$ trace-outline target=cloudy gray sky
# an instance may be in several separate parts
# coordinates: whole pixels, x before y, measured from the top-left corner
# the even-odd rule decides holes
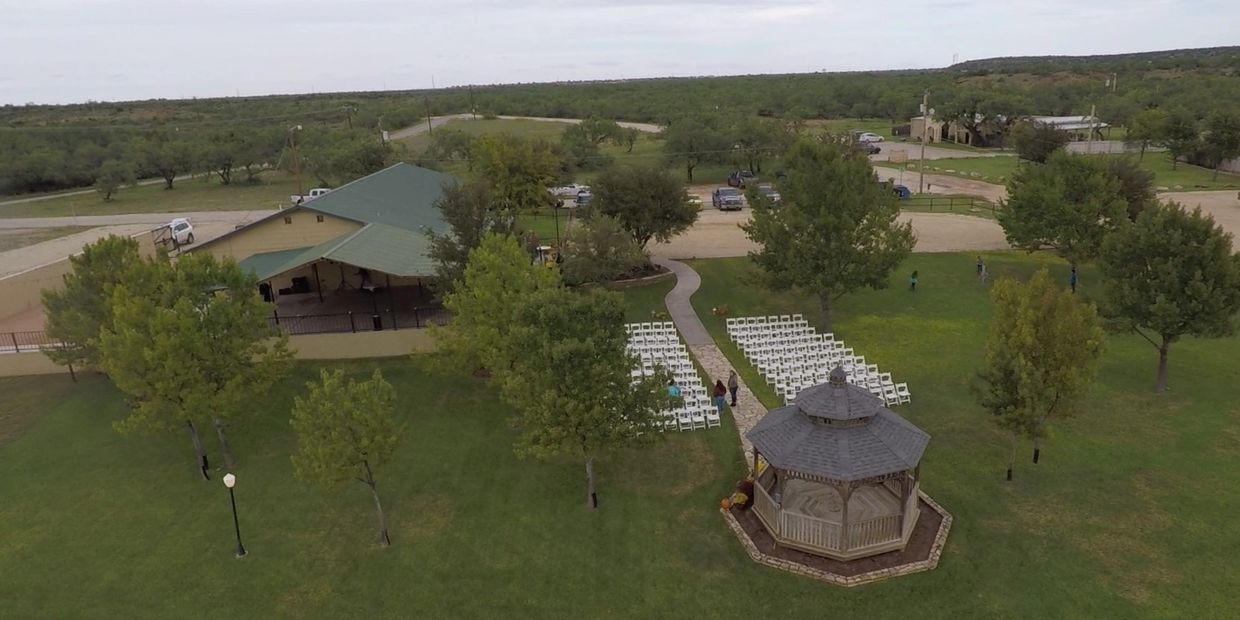
[[[464,84],[694,75],[940,67],[959,60],[1009,55],[1110,53],[1240,44],[1240,2],[1233,0],[868,0],[508,0],[0,0],[0,103],[60,102],[418,88]]]

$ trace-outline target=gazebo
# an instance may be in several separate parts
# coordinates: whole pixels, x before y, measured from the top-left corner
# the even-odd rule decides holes
[[[904,549],[918,519],[920,460],[929,440],[928,434],[885,407],[884,402],[863,387],[848,384],[846,371],[837,367],[830,375],[828,383],[808,387],[797,395],[794,405],[772,410],[746,434],[754,448],[755,481],[753,511],[778,545],[844,561]]]

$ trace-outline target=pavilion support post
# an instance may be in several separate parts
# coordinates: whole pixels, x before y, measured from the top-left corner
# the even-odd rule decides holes
[[[756,481],[758,473],[758,452],[756,448],[754,448],[752,462],[751,471],[754,476]]]
[[[901,536],[907,531],[909,515],[909,501],[915,484],[912,478],[912,472],[908,471],[901,481],[902,487],[901,523],[900,530]]]
[[[385,274],[385,286],[387,290],[389,299],[389,307],[391,315],[391,320],[393,329],[396,329],[396,306],[394,302],[394,295],[392,289],[390,278],[390,274]]]
[[[843,502],[842,510],[842,519],[840,545],[840,551],[847,551],[851,549],[851,543],[849,535],[849,505],[852,489],[850,485],[846,484],[838,489]]]
[[[318,269],[317,262],[312,263],[312,269],[315,280],[315,287],[321,304],[324,300],[322,288],[322,283]]]

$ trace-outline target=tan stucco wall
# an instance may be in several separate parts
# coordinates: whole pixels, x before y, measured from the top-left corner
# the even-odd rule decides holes
[[[287,250],[317,245],[358,229],[363,225],[356,222],[303,209],[294,208],[226,236],[202,245],[194,251],[207,251],[219,258],[231,257],[238,261],[260,253]],[[324,222],[316,221],[321,214]],[[285,223],[287,217],[292,223]]]
[[[68,257],[42,266],[37,267],[0,279],[0,319],[20,314],[42,304],[41,294],[44,289],[59,290],[63,285],[63,276],[71,272],[71,264]],[[141,256],[152,256],[156,250],[150,231],[132,236],[138,243]]]
[[[290,337],[290,345],[298,359],[353,359],[360,358],[393,357],[408,355],[416,351],[421,352],[433,351],[436,345],[428,329],[403,329],[371,332],[302,335]]]
[[[18,353],[6,353],[0,354],[0,377],[4,377],[69,373],[68,368],[55,364],[41,352],[33,351]]]

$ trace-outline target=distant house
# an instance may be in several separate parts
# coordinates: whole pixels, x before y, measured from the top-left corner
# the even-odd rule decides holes
[[[1094,139],[1102,139],[1101,130],[1110,126],[1100,121],[1096,117],[1084,116],[1037,116],[1027,117],[1026,121],[1035,124],[1053,127],[1069,134],[1071,141],[1089,140],[1091,129],[1094,134]]]
[[[931,116],[928,123],[923,115],[910,118],[909,134],[910,140],[920,141],[924,130],[927,144],[946,142],[970,145],[974,142],[972,133],[955,120],[945,121]],[[1052,126],[1068,133],[1072,140],[1088,140],[1091,126],[1091,116],[1085,116],[1037,116],[1023,117],[1018,121]],[[1110,126],[1094,117],[1092,121],[1094,139],[1102,139],[1101,130]]]
[[[444,232],[448,229],[435,205],[445,184],[455,182],[455,177],[402,162],[347,184],[320,197],[280,211],[203,244],[191,250],[232,258],[257,277],[261,294],[277,304],[275,320],[294,333],[380,329],[421,326],[439,315],[432,286],[435,269],[429,253],[428,231]]]

